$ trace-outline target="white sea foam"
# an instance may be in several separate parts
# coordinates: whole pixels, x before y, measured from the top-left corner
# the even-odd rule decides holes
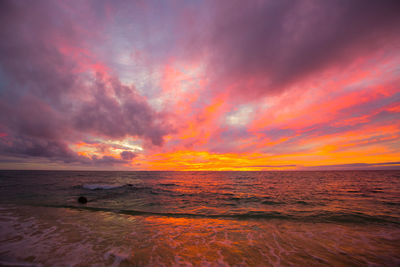
[[[0,234],[3,238],[0,242],[1,265],[16,266],[61,266],[118,266],[126,264],[153,266],[228,266],[234,264],[246,266],[260,265],[284,266],[299,265],[303,266],[327,264],[341,262],[348,265],[364,265],[377,266],[383,265],[398,266],[399,261],[395,244],[400,235],[398,227],[377,225],[337,225],[321,223],[302,223],[280,220],[261,221],[257,220],[227,220],[198,218],[194,219],[182,218],[168,219],[157,216],[137,216],[132,221],[132,216],[104,213],[98,213],[42,207],[10,207],[9,210],[0,210]],[[355,256],[353,247],[358,249]]]
[[[85,184],[82,186],[84,189],[95,190],[106,190],[113,189],[121,187],[125,186],[124,185],[118,184]]]
[[[109,260],[113,261],[112,262],[111,266],[120,266],[122,262],[130,260],[129,259],[129,252],[124,252],[115,248],[109,251],[104,254],[104,259]]]
[[[15,262],[9,261],[11,262],[5,261],[0,261],[0,266],[5,266],[22,267],[36,267],[43,266],[40,264],[34,264],[27,262]]]

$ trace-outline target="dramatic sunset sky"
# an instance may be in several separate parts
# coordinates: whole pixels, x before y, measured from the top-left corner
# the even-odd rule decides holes
[[[0,1],[0,169],[144,170],[286,170],[400,168],[400,1],[313,0],[227,1]]]

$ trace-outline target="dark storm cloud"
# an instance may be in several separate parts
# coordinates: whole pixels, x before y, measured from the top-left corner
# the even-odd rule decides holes
[[[228,86],[235,92],[246,97],[251,97],[267,94],[276,94],[284,90],[295,82],[300,82],[318,73],[336,68],[343,68],[365,55],[383,51],[388,47],[398,47],[400,35],[400,1],[389,1],[336,0],[328,1],[216,1],[218,6],[215,13],[215,18],[211,24],[207,42],[208,50],[211,55],[209,69],[214,75],[214,81],[213,88]]]
[[[94,135],[101,135],[112,138],[122,138],[128,135],[134,135],[147,138],[155,145],[162,145],[163,141],[163,136],[168,132],[160,125],[162,116],[156,114],[151,108],[146,101],[136,94],[135,88],[122,85],[118,80],[105,80],[98,77],[92,99],[88,101],[82,101],[76,111],[73,117],[74,128],[84,132],[89,132]],[[109,95],[110,90],[113,94]]]
[[[127,161],[132,159],[137,156],[136,155],[136,154],[130,151],[124,151],[120,153],[120,155],[123,160],[127,160]]]
[[[316,80],[321,84],[340,76],[346,67],[359,60],[375,60],[382,66],[387,62],[378,53],[395,54],[400,46],[400,1],[318,0],[290,1],[176,1],[172,2],[130,1],[2,1],[0,7],[0,158],[27,158],[26,163],[35,160],[107,165],[128,163],[136,156],[129,146],[124,147],[124,138],[139,146],[145,145],[146,155],[169,149],[179,149],[181,144],[190,149],[228,152],[251,149],[276,153],[266,145],[261,146],[248,127],[250,118],[238,126],[222,128],[221,124],[230,109],[249,100],[260,103],[267,96],[288,93],[296,100],[298,92]],[[352,126],[329,125],[325,117],[314,124],[322,129],[304,128],[300,136],[282,142],[278,153],[302,150],[295,140],[343,131]],[[342,118],[351,113],[353,117],[369,114],[383,105],[394,105],[399,95],[385,94],[388,100],[348,106],[348,110],[340,110]],[[298,132],[294,120],[289,120],[289,125],[282,130],[282,124],[268,128],[263,121],[258,132],[275,142]],[[371,116],[382,121],[398,118],[394,108]],[[179,135],[179,131],[197,124],[189,134],[198,135],[200,141],[186,137],[187,133]],[[300,111],[292,116],[308,120],[317,112],[311,109],[303,116]],[[207,110],[207,115],[213,123],[201,125],[201,109]],[[276,110],[284,110],[291,105],[291,100],[276,106]],[[172,131],[167,148],[157,148]],[[267,121],[269,117],[261,108],[258,115]],[[321,100],[321,105],[332,102],[330,96]],[[192,75],[199,76],[198,88],[190,85],[197,80]],[[179,81],[180,71],[189,82]],[[220,108],[210,104],[224,102]],[[289,91],[291,85],[299,90]],[[167,121],[176,126],[172,130]]]
[[[1,1],[0,14],[0,105],[0,153],[15,156],[47,157],[66,161],[83,161],[69,148],[68,144],[82,140],[87,134],[114,139],[135,136],[148,140],[155,145],[161,145],[166,131],[162,124],[160,114],[153,111],[144,98],[138,95],[134,86],[123,86],[116,77],[99,75],[95,78],[88,77],[88,69],[92,61],[97,62],[90,54],[85,52],[89,42],[96,42],[100,39],[103,18],[97,16],[98,12],[92,14],[85,1],[81,3],[81,12],[69,12],[71,7],[66,3],[58,3],[51,1],[24,2],[20,1]],[[113,161],[103,157],[92,161],[102,163]]]

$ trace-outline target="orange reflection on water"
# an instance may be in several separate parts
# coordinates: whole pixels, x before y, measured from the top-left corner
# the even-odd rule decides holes
[[[153,246],[157,247],[157,252],[162,254],[163,260],[168,259],[172,262],[177,262],[184,264],[189,262],[195,266],[207,263],[214,263],[234,265],[244,260],[248,264],[253,265],[259,263],[265,262],[266,258],[261,254],[258,247],[249,247],[247,230],[238,228],[238,221],[200,218],[182,218],[160,217],[145,217],[146,224],[153,225],[158,231],[156,239],[153,239]],[[239,225],[247,225],[247,222],[239,222]]]
[[[151,229],[149,237],[138,246],[133,244],[130,263],[150,265],[164,264],[168,266],[183,264],[196,266],[207,265],[223,265],[266,266],[285,265],[316,266],[322,264],[331,264],[335,266],[346,266],[369,262],[376,263],[391,262],[396,252],[394,243],[384,238],[376,238],[376,233],[384,234],[388,231],[398,235],[398,230],[392,229],[384,230],[374,226],[362,226],[304,223],[300,224],[293,222],[274,220],[267,221],[251,220],[246,221],[227,219],[150,217],[140,218],[140,223]],[[375,253],[384,257],[376,257]]]
[[[0,247],[8,257],[11,252],[13,257],[21,261],[37,262],[49,267],[72,262],[81,266],[97,265],[106,266],[175,266],[179,265],[202,266],[238,266],[315,266],[328,265],[337,266],[382,265],[393,266],[398,262],[400,233],[397,226],[384,224],[330,223],[318,223],[273,219],[269,220],[249,219],[244,220],[158,216],[134,216],[105,212],[96,212],[72,209],[41,207],[21,207],[0,210],[0,217],[4,215],[13,219],[2,221],[1,233],[8,238],[0,241]],[[27,251],[35,257],[27,257]]]

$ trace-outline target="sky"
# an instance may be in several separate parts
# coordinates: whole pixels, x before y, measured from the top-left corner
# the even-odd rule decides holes
[[[380,169],[400,169],[400,1],[331,0],[211,1],[102,1],[41,1],[3,0],[0,6],[0,169],[110,170],[271,170]]]

